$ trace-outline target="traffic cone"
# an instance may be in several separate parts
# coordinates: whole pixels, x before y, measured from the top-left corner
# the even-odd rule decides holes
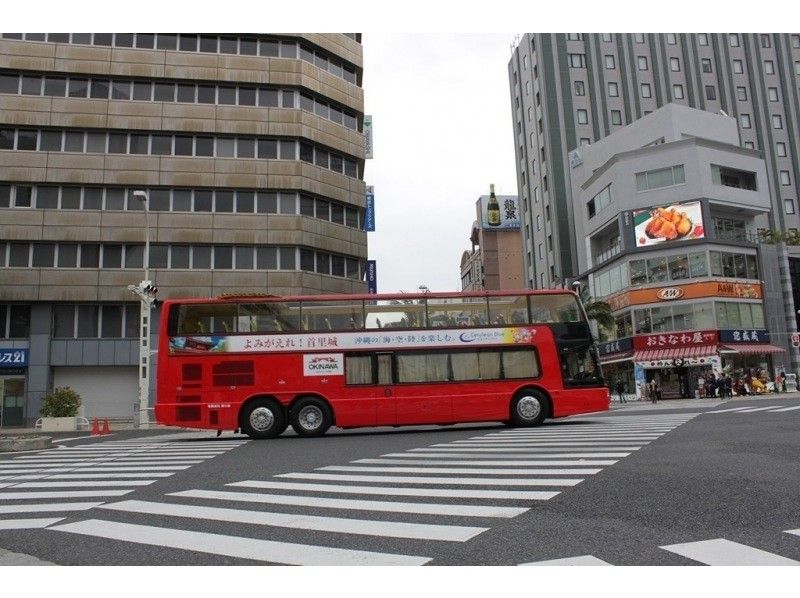
[[[93,421],[91,432],[92,437],[93,436],[99,436],[101,433],[98,419],[96,416]]]
[[[104,420],[102,429],[101,434],[105,435],[110,433],[108,418],[105,418]]]

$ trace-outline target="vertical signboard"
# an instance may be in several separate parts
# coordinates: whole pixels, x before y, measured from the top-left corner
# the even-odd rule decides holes
[[[376,260],[367,260],[367,272],[368,294],[377,294],[377,283],[376,264]]]
[[[365,155],[366,159],[370,159],[374,158],[373,151],[373,138],[372,115],[364,115],[363,127],[365,140]]]
[[[374,232],[375,230],[374,194],[374,186],[366,186],[366,207],[364,217],[364,230],[368,232]]]

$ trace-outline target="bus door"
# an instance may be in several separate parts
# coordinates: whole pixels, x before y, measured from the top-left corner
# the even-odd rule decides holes
[[[393,425],[397,423],[396,416],[396,406],[394,398],[393,371],[393,355],[390,353],[379,353],[376,355],[377,365],[377,378],[379,395],[376,400],[377,412],[377,425]]]
[[[448,381],[448,367],[447,354],[443,352],[399,352],[395,354],[396,361],[394,395],[395,399],[397,424],[434,424],[451,422],[453,418],[452,405],[452,388]]]

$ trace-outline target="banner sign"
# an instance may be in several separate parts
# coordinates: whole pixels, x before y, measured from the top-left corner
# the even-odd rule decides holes
[[[0,368],[9,368],[28,367],[28,349],[4,348],[0,348]]]
[[[368,232],[375,232],[375,225],[374,186],[366,186],[366,207],[364,215],[364,230]]]
[[[373,150],[373,136],[372,115],[364,115],[363,128],[365,140],[365,159],[374,159]]]
[[[703,331],[679,332],[671,333],[655,334],[635,336],[633,341],[635,350],[641,350],[661,348],[678,348],[702,346],[715,345],[718,337],[717,330],[707,330]]]
[[[764,329],[736,329],[734,330],[719,330],[719,338],[720,342],[727,343],[745,342],[746,343],[768,343],[770,340],[768,331]]]
[[[465,330],[445,328],[419,331],[394,331],[383,329],[372,331],[333,333],[310,333],[251,335],[171,337],[169,349],[171,354],[188,353],[244,353],[267,352],[289,352],[323,350],[418,348],[443,347],[462,347],[492,345],[531,344],[537,329],[524,327]]]
[[[343,354],[339,353],[335,354],[315,354],[303,355],[304,369],[304,375],[311,376],[344,375],[344,361]]]
[[[674,204],[664,207],[633,211],[634,230],[637,247],[650,246],[666,242],[705,238],[700,201],[680,204]]]
[[[368,285],[368,294],[377,294],[377,285],[376,260],[367,260],[367,268],[366,277]]]
[[[598,344],[598,351],[601,356],[609,354],[630,351],[633,349],[633,343],[632,338],[628,337]]]
[[[489,195],[480,197],[481,222],[483,230],[516,230],[521,228],[521,218],[517,196],[496,196],[497,201],[500,209],[500,223],[489,225],[488,212]]]

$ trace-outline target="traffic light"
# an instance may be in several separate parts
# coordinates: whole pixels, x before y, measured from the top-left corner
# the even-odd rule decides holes
[[[159,289],[153,285],[152,281],[146,280],[136,285],[130,285],[127,287],[144,301],[151,305],[155,305],[157,302],[155,297]]]

